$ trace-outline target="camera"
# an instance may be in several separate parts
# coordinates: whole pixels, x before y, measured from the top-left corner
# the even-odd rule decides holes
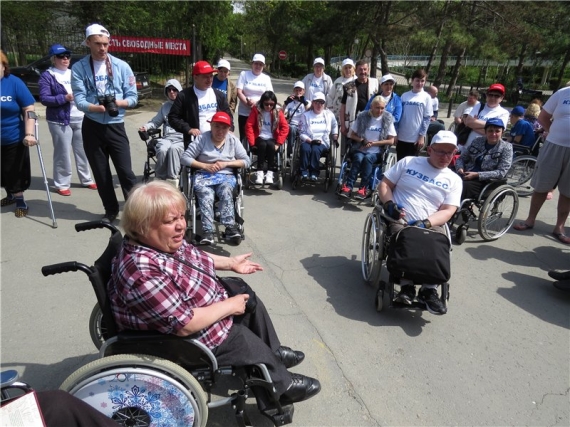
[[[116,104],[116,99],[114,95],[104,95],[102,96],[98,96],[98,100],[99,104],[104,106],[109,116],[114,117],[118,116],[119,112],[118,108]]]

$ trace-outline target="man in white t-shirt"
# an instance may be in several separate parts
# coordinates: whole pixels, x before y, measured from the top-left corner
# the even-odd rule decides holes
[[[324,72],[325,63],[323,58],[319,57],[314,60],[313,67],[314,72],[306,75],[302,81],[305,86],[305,98],[310,102],[312,102],[316,93],[323,93],[328,99],[333,89],[333,83],[331,77]],[[330,105],[326,106],[330,108]]]
[[[460,104],[456,109],[454,115],[454,120],[456,124],[462,123],[466,115],[470,114],[472,110],[480,105],[479,98],[480,96],[478,90],[471,90],[468,95],[467,100]]]
[[[439,104],[439,100],[437,97],[439,91],[437,87],[432,85],[428,87],[426,91],[430,96],[432,100],[432,106],[433,110],[432,114],[426,135],[427,139],[426,143],[429,145],[433,136],[441,130],[445,130],[445,126],[442,120],[438,120]]]
[[[462,185],[461,178],[448,167],[457,149],[457,139],[453,132],[444,130],[436,134],[427,150],[429,157],[419,157],[407,156],[386,172],[378,188],[379,197],[383,204],[385,213],[398,222],[389,224],[391,232],[395,233],[407,224],[423,228],[431,228],[444,233],[443,227],[455,213],[460,204]],[[423,284],[418,295],[418,301],[424,304],[429,311],[434,314],[445,314],[447,310],[445,306],[438,297],[436,284]],[[416,295],[414,284],[401,278],[400,283],[401,289],[395,300],[404,304],[411,305]]]
[[[498,83],[490,85],[486,95],[486,102],[482,109],[478,108],[473,108],[468,116],[464,120],[465,125],[471,128],[472,130],[465,144],[460,150],[467,150],[472,141],[476,138],[485,134],[485,122],[491,118],[499,118],[503,123],[506,130],[509,120],[510,112],[500,105],[505,95],[505,89],[503,85]]]
[[[184,135],[184,146],[187,147],[192,138],[210,130],[210,126],[209,121],[217,111],[221,111],[225,112],[232,118],[231,110],[225,94],[217,89],[212,89],[214,68],[206,61],[197,61],[193,68],[194,85],[179,92],[172,106],[168,115],[168,121],[171,127]],[[233,123],[230,129],[233,131]]]

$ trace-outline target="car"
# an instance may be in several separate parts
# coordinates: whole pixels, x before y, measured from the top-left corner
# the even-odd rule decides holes
[[[39,98],[39,79],[41,74],[51,66],[50,56],[48,55],[25,66],[15,67],[10,68],[11,74],[16,76],[23,80],[34,97]],[[134,72],[136,80],[137,90],[139,99],[150,98],[152,94],[152,89],[150,85],[148,72]],[[71,54],[70,67],[86,55],[81,54]]]

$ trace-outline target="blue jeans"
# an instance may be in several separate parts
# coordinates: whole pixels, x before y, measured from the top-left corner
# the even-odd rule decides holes
[[[298,133],[298,124],[289,124],[289,131],[287,139],[287,151],[286,155],[287,157],[291,157],[294,145],[295,139]]]
[[[328,149],[324,144],[311,144],[306,142],[302,142],[300,149],[300,170],[302,175],[307,174],[317,176],[319,176],[320,168],[320,160],[322,153]]]
[[[347,179],[346,184],[349,188],[353,188],[355,182],[356,182],[359,172],[361,176],[361,187],[369,187],[370,182],[375,164],[380,163],[382,158],[382,153],[365,153],[357,150],[352,157],[352,164],[350,173]]]

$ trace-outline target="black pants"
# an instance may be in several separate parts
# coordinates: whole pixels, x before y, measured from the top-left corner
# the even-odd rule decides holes
[[[275,147],[276,143],[274,139],[270,139],[266,140],[258,137],[255,142],[255,145],[257,149],[257,169],[266,172],[269,170],[273,172],[275,160]]]
[[[463,188],[462,193],[461,200],[470,199],[477,199],[483,188],[483,187],[489,183],[489,181],[469,180],[471,181],[463,181]]]
[[[1,146],[1,186],[10,194],[22,192],[29,188],[31,180],[31,172],[29,147],[17,142],[16,144],[5,145]]]
[[[242,142],[246,139],[245,127],[248,117],[249,116],[238,115],[238,123],[239,133],[239,137]],[[245,145],[248,142],[244,142]]]
[[[418,146],[414,143],[402,141],[399,140],[396,145],[396,152],[398,161],[408,156],[417,156],[419,151]]]
[[[132,188],[136,183],[136,177],[132,170],[129,142],[123,123],[103,125],[84,116],[82,128],[82,135],[86,154],[106,213],[117,214],[119,210],[119,204],[115,193],[109,158],[110,157],[116,170],[125,200]]]
[[[276,392],[280,395],[287,390],[292,380],[291,375],[278,357],[274,353],[281,345],[268,313],[259,297],[255,313],[234,317],[234,323],[226,340],[213,351],[217,359],[219,365],[246,366],[261,363],[265,364],[275,385]]]
[[[430,122],[426,135],[426,139],[425,143],[429,146],[434,135],[438,133],[441,130],[445,130],[445,125],[439,121],[438,120]]]
[[[108,427],[119,426],[116,422],[95,409],[88,404],[68,393],[61,390],[36,392],[37,399],[44,419],[47,427],[60,427],[64,426],[69,427],[90,427],[94,426],[103,427]]]

